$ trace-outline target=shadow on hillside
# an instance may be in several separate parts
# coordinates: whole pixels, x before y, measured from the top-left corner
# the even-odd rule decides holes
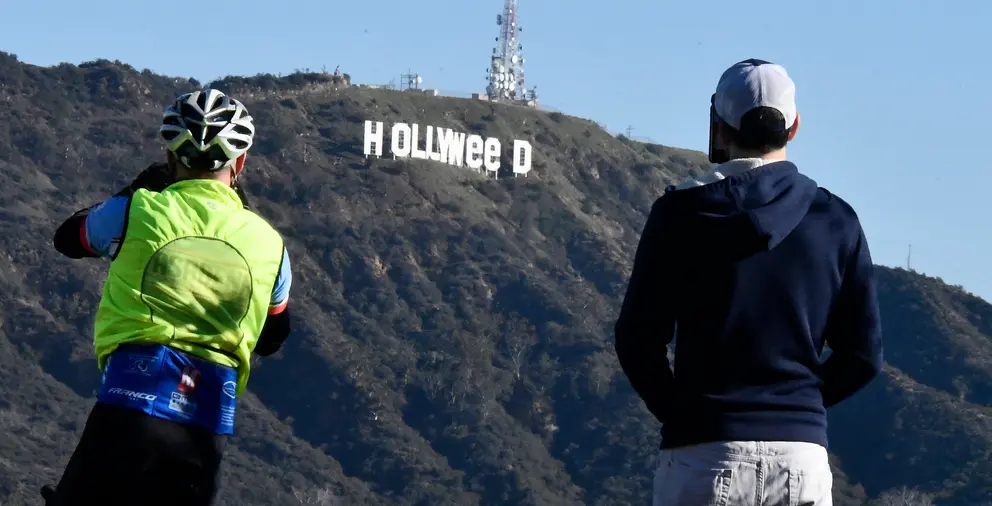
[[[920,386],[914,388],[905,384],[905,380],[886,373],[850,399],[830,410],[828,433],[832,452],[843,457],[840,465],[853,482],[861,482],[870,496],[910,483],[925,490],[937,490],[966,484],[974,470],[959,467],[961,463],[989,462],[983,444],[973,444],[983,429],[980,425],[971,426],[956,421],[949,423],[947,416],[955,410],[953,398]],[[956,500],[965,500],[969,497],[955,497]],[[865,417],[870,412],[876,416]]]
[[[599,292],[608,297],[616,297],[622,295],[622,290],[626,285],[626,281],[621,273],[604,261],[606,248],[602,241],[591,234],[584,232],[569,241],[567,245],[567,256],[573,267],[587,280],[593,283]]]
[[[426,389],[420,386],[409,386],[405,392],[407,403],[402,410],[403,421],[426,439],[433,450],[446,458],[448,465],[465,473],[464,481],[473,485],[472,489],[481,488],[484,504],[525,504],[526,495],[514,478],[514,473],[496,473],[485,465],[493,462],[492,455],[499,449],[487,448],[485,444],[466,444],[466,439],[477,439],[478,431],[486,429],[479,425],[478,417],[469,412],[450,407],[443,399],[432,400]]]
[[[12,344],[32,350],[31,355],[37,355],[42,370],[68,387],[81,397],[87,399],[95,397],[100,381],[100,372],[91,353],[83,357],[79,355],[81,343],[76,340],[73,335],[43,330],[52,328],[53,323],[45,316],[31,309],[22,307],[12,316],[7,335]],[[82,346],[93,346],[87,343]]]
[[[67,386],[78,395],[86,399],[95,398],[100,385],[100,370],[97,366],[95,359],[73,359],[71,347],[67,345],[66,349],[55,350],[50,348],[41,363],[43,369],[57,380]]]
[[[320,346],[313,343],[315,338],[311,332],[301,332],[293,337],[283,346],[282,358],[263,358],[266,363],[253,372],[252,390],[265,405],[292,426],[294,435],[323,450],[341,464],[344,473],[378,485],[387,490],[402,490],[403,485],[386,476],[376,475],[371,456],[381,453],[364,434],[371,419],[372,410],[367,396],[352,383],[344,371],[334,367],[319,353]],[[307,383],[301,383],[299,378],[305,378]]]
[[[886,361],[919,382],[974,403],[992,406],[992,389],[988,367],[982,360],[990,354],[982,347],[988,343],[982,337],[968,334],[967,327],[958,317],[973,317],[981,325],[983,314],[968,314],[972,310],[952,296],[948,288],[936,285],[927,287],[927,280],[901,270],[878,269],[880,310],[882,314],[883,335]]]
[[[547,322],[553,322],[567,324],[571,318],[566,308],[555,303],[544,288],[531,282],[525,273],[518,272],[515,279],[508,277],[501,281],[493,297],[494,305],[501,312],[507,314],[516,313],[536,326],[540,326]]]
[[[562,462],[576,483],[582,483],[588,497],[620,497],[629,494],[630,490],[617,490],[617,484],[622,489],[636,488],[650,489],[650,482],[646,479],[651,476],[651,468],[641,465],[652,459],[655,447],[643,444],[616,444],[617,440],[624,437],[623,423],[612,416],[617,413],[630,412],[630,401],[633,397],[627,392],[622,395],[613,394],[602,396],[575,388],[575,380],[580,374],[576,374],[568,381],[558,381],[552,393],[558,430],[550,447],[551,454]],[[626,483],[612,483],[596,478],[603,476],[616,476],[619,472]],[[598,416],[588,417],[590,403],[595,403]],[[636,449],[644,455],[632,454],[632,449]]]

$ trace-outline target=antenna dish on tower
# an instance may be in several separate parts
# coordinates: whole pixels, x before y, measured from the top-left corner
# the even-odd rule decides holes
[[[523,47],[517,39],[517,34],[523,31],[518,21],[518,0],[504,0],[503,12],[497,15],[497,24],[500,28],[499,35],[496,39],[497,44],[493,51],[491,67],[487,72],[488,85],[487,94],[491,100],[505,100],[521,102],[528,102],[534,99],[533,93],[528,91],[524,85],[524,59],[521,53]]]

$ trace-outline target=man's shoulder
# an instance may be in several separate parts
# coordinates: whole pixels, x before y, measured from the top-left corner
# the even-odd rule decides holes
[[[818,187],[817,195],[809,210],[810,215],[816,215],[815,221],[820,223],[820,230],[824,230],[846,249],[853,247],[863,232],[859,217],[853,206],[842,198],[823,187]]]
[[[270,238],[278,238],[279,241],[283,241],[282,234],[265,218],[252,209],[241,208],[238,212],[246,222],[250,223],[257,233],[266,235]]]
[[[814,201],[813,205],[830,214],[838,218],[849,221],[858,222],[859,218],[853,206],[839,196],[824,187],[821,186],[817,188],[817,195]]]
[[[244,229],[255,235],[259,236],[260,241],[283,241],[282,234],[267,220],[252,209],[244,208],[239,202],[236,206],[226,199],[219,199],[212,196],[192,195],[178,191],[167,190],[158,192],[139,188],[130,199],[141,203],[140,207],[149,207],[161,213],[169,213],[168,208],[179,212],[172,218],[180,218],[193,219],[192,216],[199,215],[199,219],[215,223],[219,227],[247,225]]]

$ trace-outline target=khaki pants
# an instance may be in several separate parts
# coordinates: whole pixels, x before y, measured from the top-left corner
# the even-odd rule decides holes
[[[816,444],[800,442],[769,442],[738,441],[701,444],[661,451],[654,483],[654,506],[832,506],[832,477],[826,449]]]

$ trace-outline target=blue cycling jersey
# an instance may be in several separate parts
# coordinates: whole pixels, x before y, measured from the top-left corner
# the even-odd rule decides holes
[[[198,425],[219,435],[233,434],[236,404],[237,370],[196,358],[162,345],[142,344],[124,344],[110,355],[104,371],[98,401],[102,403],[138,410],[152,416],[185,424]]]

